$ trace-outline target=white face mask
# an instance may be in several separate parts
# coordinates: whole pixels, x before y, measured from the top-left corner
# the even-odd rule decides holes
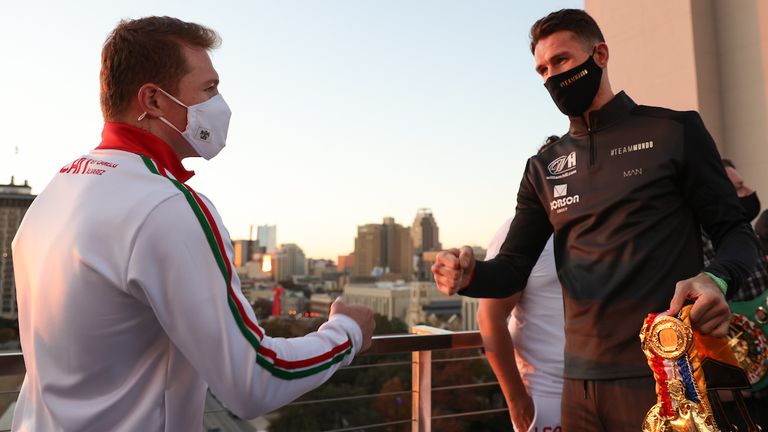
[[[183,136],[196,152],[200,156],[207,160],[213,159],[225,146],[231,114],[231,110],[220,94],[213,97],[201,103],[190,106],[186,105],[162,89],[157,88],[175,102],[187,109],[187,126],[184,132],[180,131],[164,117],[159,117],[159,119]],[[144,119],[145,113],[140,116],[138,120]]]

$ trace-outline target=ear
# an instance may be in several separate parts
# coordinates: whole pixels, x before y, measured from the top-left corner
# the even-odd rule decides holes
[[[594,58],[597,65],[604,69],[607,65],[609,57],[609,52],[607,44],[604,42],[599,42],[595,47],[595,51]]]
[[[159,91],[157,85],[150,83],[146,83],[139,88],[137,101],[139,112],[144,116],[149,116],[155,118],[165,116],[157,97]]]

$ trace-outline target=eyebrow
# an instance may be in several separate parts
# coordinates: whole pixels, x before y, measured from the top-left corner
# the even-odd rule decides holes
[[[547,59],[544,60],[549,63],[550,63],[556,58],[565,55],[569,54],[567,50],[561,50],[552,55]],[[535,66],[535,71],[538,73],[542,73],[540,72],[542,68],[547,67],[543,64],[539,64]]]

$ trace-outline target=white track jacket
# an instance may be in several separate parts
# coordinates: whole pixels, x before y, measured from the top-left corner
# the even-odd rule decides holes
[[[248,419],[277,408],[326,381],[340,367],[349,363],[362,344],[360,327],[348,316],[336,315],[317,332],[300,338],[287,339],[265,336],[241,290],[232,262],[233,246],[218,214],[209,201],[184,184],[193,173],[186,171],[168,145],[155,136],[125,124],[106,123],[101,146],[62,168],[29,209],[12,244],[18,299],[20,336],[27,371],[14,414],[13,431],[201,431],[206,387],[210,388],[233,413]]]

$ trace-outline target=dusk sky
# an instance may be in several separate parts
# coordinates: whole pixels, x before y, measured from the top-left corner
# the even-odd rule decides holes
[[[547,135],[566,133],[568,120],[556,109],[534,69],[528,38],[529,26],[542,15],[566,7],[583,7],[582,1],[420,0],[142,1],[107,3],[100,1],[29,1],[4,2],[0,7],[0,42],[4,56],[0,72],[6,96],[0,110],[4,131],[0,146],[0,183],[28,180],[37,194],[60,168],[99,144],[103,124],[98,99],[100,50],[105,38],[120,19],[164,14],[207,25],[220,33],[224,44],[211,55],[221,79],[220,90],[233,112],[227,147],[215,160],[187,159],[184,164],[198,173],[188,184],[214,201],[233,239],[247,238],[250,225],[277,224],[277,243],[297,243],[310,258],[332,258],[353,251],[357,225],[380,222],[386,215],[409,227],[419,207],[432,208],[444,246],[486,245],[500,224],[514,212],[515,198],[526,159],[536,151]]]

